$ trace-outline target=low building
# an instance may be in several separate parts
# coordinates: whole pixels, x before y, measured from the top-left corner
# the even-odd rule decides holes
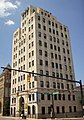
[[[5,71],[4,69],[0,76],[0,115],[5,115],[3,116],[7,115],[10,115],[10,97],[11,83],[11,72],[9,70],[5,69]],[[7,68],[11,68],[11,67],[8,63]]]

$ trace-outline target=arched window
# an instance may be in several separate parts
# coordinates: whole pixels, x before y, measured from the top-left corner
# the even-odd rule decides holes
[[[28,108],[28,115],[31,114],[31,109],[29,105]]]
[[[35,114],[35,106],[33,104],[32,109],[32,114]]]

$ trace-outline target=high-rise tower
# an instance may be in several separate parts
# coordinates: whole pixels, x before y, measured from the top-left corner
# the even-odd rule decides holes
[[[70,41],[69,31],[67,26],[63,25],[59,22],[57,21],[56,17],[47,11],[43,10],[44,9],[34,7],[30,5],[22,14],[21,17],[21,28],[18,28],[14,33],[13,38],[12,59],[12,68],[18,69],[30,72],[38,73],[46,75],[47,76],[40,76],[32,74],[29,77],[27,73],[23,72],[12,71],[11,90],[11,115],[17,116],[19,113],[23,113],[27,115],[29,117],[35,117],[40,118],[45,117],[49,117],[53,107],[53,109],[57,117],[58,116],[64,116],[64,113],[71,113],[70,115],[74,116],[75,115],[70,112],[75,112],[82,108],[81,107],[77,107],[77,103],[76,98],[74,93],[70,94],[69,95],[70,90],[74,89],[75,83],[69,82],[68,82],[62,79],[65,79],[75,80],[74,70],[72,56]],[[56,78],[46,77],[49,76],[57,77],[57,79]],[[59,79],[58,78],[63,78],[61,79],[63,80]]]

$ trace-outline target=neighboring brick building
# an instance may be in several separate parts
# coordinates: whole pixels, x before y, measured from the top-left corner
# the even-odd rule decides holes
[[[11,84],[11,72],[9,70],[5,69],[5,71],[4,69],[0,76],[0,115],[10,115],[10,98]],[[7,67],[10,68],[12,67],[8,64]]]
[[[82,107],[79,103],[78,105],[78,101],[73,91],[71,95],[68,91],[73,90],[76,85],[75,82],[70,82],[71,80],[75,81],[75,77],[74,70],[72,55],[71,48],[69,32],[68,27],[62,24],[58,21],[57,20],[55,16],[54,16],[49,12],[40,8],[36,8],[36,7],[30,5],[22,14],[21,17],[21,28],[19,28],[14,32],[13,37],[12,58],[12,68],[30,72],[38,73],[41,74],[40,76],[36,76],[33,74],[31,74],[30,82],[28,82],[27,78],[28,74],[24,72],[12,71],[11,84],[11,115],[14,116],[18,116],[20,111],[29,117],[42,118],[49,118],[53,111],[54,111],[55,115],[55,117],[68,117],[81,116]],[[53,78],[50,78],[46,76],[52,76]],[[41,76],[43,73],[45,76]],[[67,79],[68,81],[64,80]],[[54,106],[52,104],[53,102]]]

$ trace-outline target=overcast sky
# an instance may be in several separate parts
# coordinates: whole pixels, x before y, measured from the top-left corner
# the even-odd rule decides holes
[[[72,51],[74,67],[75,72],[76,80],[82,80],[82,81],[84,85],[84,0],[0,0],[0,66],[6,66],[9,62],[11,65],[12,55],[12,49],[13,33],[19,26],[20,28],[20,16],[21,14],[30,4],[34,6],[42,8],[50,12],[55,16],[56,16],[57,20],[61,22],[63,24],[67,26],[68,26],[70,34]],[[0,68],[0,74],[2,71],[2,69]]]

